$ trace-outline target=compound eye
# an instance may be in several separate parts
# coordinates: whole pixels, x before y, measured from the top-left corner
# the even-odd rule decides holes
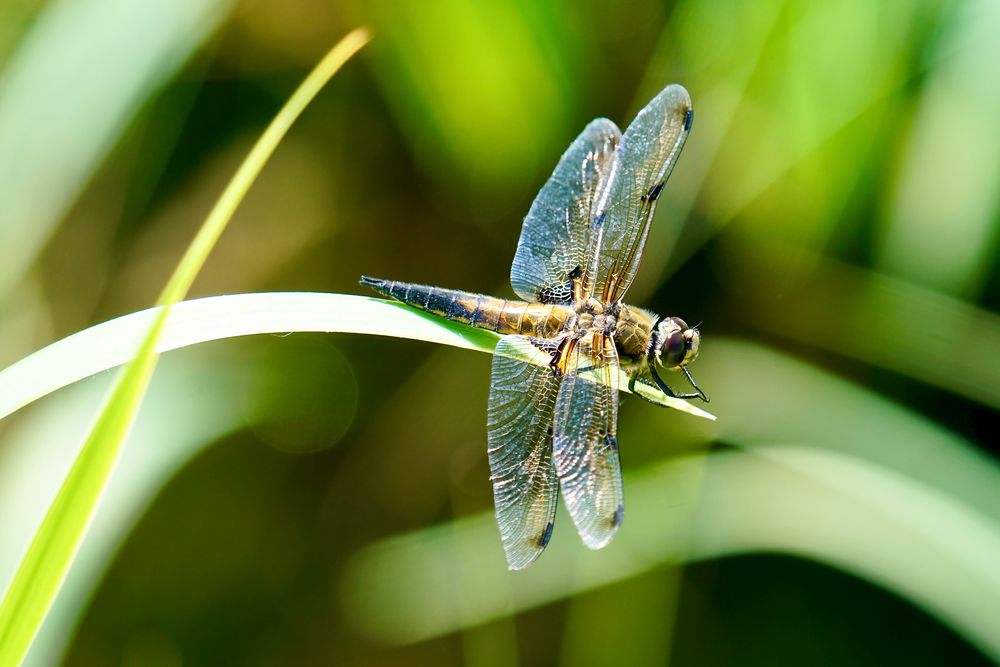
[[[689,344],[685,337],[681,331],[675,331],[669,335],[662,347],[662,363],[668,367],[678,367],[683,361],[687,352]]]

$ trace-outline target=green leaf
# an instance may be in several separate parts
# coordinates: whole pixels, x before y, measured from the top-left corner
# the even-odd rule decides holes
[[[361,296],[319,293],[252,293],[209,297],[183,302],[175,306],[154,350],[158,353],[208,341],[254,334],[278,334],[294,332],[337,332],[401,337],[492,353],[500,335],[454,323],[395,302]],[[162,311],[160,307],[114,319],[77,333],[44,348],[0,372],[0,418],[57,389],[127,362],[130,354]],[[673,399],[644,388],[643,395],[665,406],[709,419],[715,417],[683,400]]]
[[[929,612],[996,660],[1000,654],[1000,569],[1000,466],[956,435],[873,392],[777,352],[745,341],[713,338],[711,354],[699,359],[699,376],[711,389],[720,419],[703,440],[732,445],[625,469],[626,507],[624,527],[610,546],[597,553],[583,549],[567,516],[557,518],[554,536],[543,557],[527,571],[506,572],[493,512],[484,512],[374,542],[362,548],[341,574],[343,615],[378,643],[414,643],[481,625],[682,562],[758,552],[788,553],[816,560],[884,587]],[[621,442],[632,451],[644,445],[676,454],[676,442],[669,438],[671,416],[657,410],[635,410],[621,425]]]
[[[329,79],[369,38],[367,31],[359,29],[349,34],[328,53],[295,92],[268,127],[239,168],[189,247],[159,299],[161,305],[133,360],[121,372],[97,421],[26,553],[0,606],[0,665],[17,664],[23,659],[57,593],[74,557],[133,422],[155,366],[157,342],[173,305],[183,298],[248,189],[295,119]]]

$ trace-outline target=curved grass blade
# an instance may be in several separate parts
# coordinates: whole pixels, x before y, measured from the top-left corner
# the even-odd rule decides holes
[[[283,334],[293,332],[341,332],[407,338],[491,353],[500,337],[493,332],[450,322],[395,302],[361,296],[320,293],[252,293],[201,298],[175,304],[153,352],[160,353],[207,341],[256,334]],[[49,345],[0,372],[0,419],[45,395],[90,376],[126,363],[162,309],[153,308],[127,315],[96,325]],[[653,394],[653,389],[637,385],[645,396],[665,406],[709,419],[713,416],[683,400]]]
[[[342,576],[346,617],[375,642],[411,644],[504,618],[672,564],[740,554],[776,552],[792,554],[822,562],[882,586],[930,612],[994,659],[1000,658],[1000,625],[994,612],[1000,599],[1000,577],[994,564],[1000,556],[1000,529],[982,514],[917,480],[856,457],[803,444],[782,444],[694,455],[653,464],[625,477],[631,500],[630,530],[622,531],[611,548],[594,557],[566,539],[549,545],[545,558],[514,578],[503,569],[492,512],[484,512],[444,524],[380,540],[360,550]],[[452,575],[457,567],[471,568],[463,581]],[[406,581],[405,588],[390,583]]]
[[[329,79],[370,38],[366,30],[358,29],[349,34],[334,47],[307,77],[270,124],[239,168],[198,232],[158,300],[161,307],[134,358],[119,375],[104,407],[22,561],[0,606],[0,665],[17,664],[23,659],[57,593],[77,550],[130,429],[155,366],[157,341],[163,330],[172,306],[183,298],[246,192],[295,119]]]

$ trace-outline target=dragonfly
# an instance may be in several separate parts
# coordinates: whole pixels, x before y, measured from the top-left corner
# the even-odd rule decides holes
[[[645,309],[624,304],[623,299],[636,276],[659,199],[691,130],[694,111],[686,88],[672,83],[655,96],[623,133],[612,121],[601,117],[588,124],[563,155],[524,219],[510,274],[516,300],[405,282],[362,277],[360,282],[381,294],[443,318],[502,334],[494,354],[487,417],[488,454],[497,520],[509,569],[524,569],[537,559],[551,540],[559,494],[586,546],[597,550],[609,544],[623,522],[624,498],[617,430],[620,385],[625,377],[634,394],[638,382],[676,398],[709,400],[687,368],[698,357],[701,333],[677,317],[661,317]],[[675,391],[662,377],[669,372],[684,376],[690,391]]]

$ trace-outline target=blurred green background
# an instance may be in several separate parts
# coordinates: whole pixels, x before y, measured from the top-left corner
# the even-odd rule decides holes
[[[526,573],[507,573],[493,515],[484,444],[489,357],[410,341],[306,333],[215,342],[167,355],[76,564],[29,657],[29,665],[428,664],[508,665],[633,664],[717,665],[986,664],[1000,659],[1000,128],[1000,4],[992,1],[714,1],[374,2],[3,0],[0,17],[0,367],[86,326],[150,305],[218,193],[260,132],[312,65],[349,29],[369,24],[376,39],[338,75],[299,121],[253,188],[196,284],[193,296],[250,291],[357,292],[360,273],[509,295],[508,273],[523,215],[569,141],[596,115],[623,125],[669,81],[686,85],[697,109],[693,132],[666,192],[629,302],[702,324],[703,354],[692,370],[713,400],[714,424],[624,398],[620,423],[628,512],[617,541],[601,552],[587,552],[562,514],[549,551]],[[91,421],[112,375],[102,373],[0,421],[0,588],[4,588]]]

